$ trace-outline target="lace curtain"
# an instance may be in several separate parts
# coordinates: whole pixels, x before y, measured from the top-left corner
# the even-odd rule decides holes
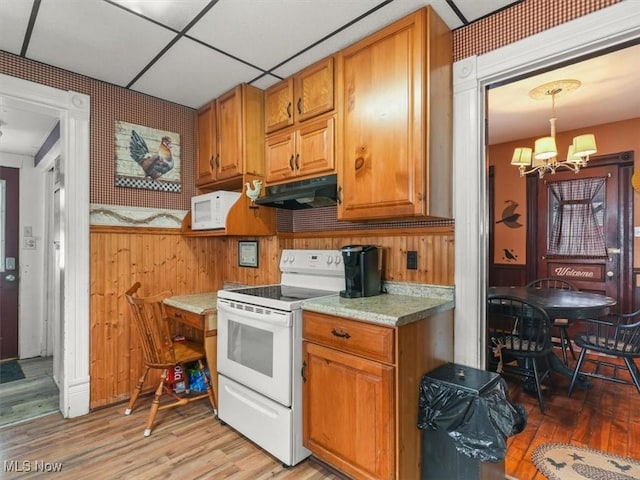
[[[606,178],[587,178],[575,180],[548,183],[549,206],[551,222],[548,243],[548,255],[576,256],[589,257],[605,257],[607,253],[603,226],[604,222]]]

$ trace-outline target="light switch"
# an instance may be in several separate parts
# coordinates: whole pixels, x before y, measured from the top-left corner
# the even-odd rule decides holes
[[[636,237],[640,237],[640,226],[635,226],[634,229],[634,236]]]

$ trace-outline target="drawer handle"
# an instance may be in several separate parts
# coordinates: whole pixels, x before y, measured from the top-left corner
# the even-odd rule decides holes
[[[365,160],[363,157],[357,157],[355,161],[355,170],[357,171],[361,169],[364,166]]]
[[[347,332],[337,331],[336,329],[332,329],[331,333],[335,336],[340,338],[344,338],[348,339],[351,337],[349,333]]]
[[[288,118],[291,118],[292,116],[292,112],[291,110],[292,106],[292,102],[290,101],[287,106],[286,112],[287,111]]]

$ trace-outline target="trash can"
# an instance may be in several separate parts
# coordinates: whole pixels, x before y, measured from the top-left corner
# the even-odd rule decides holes
[[[422,430],[421,441],[422,480],[468,480],[484,478],[504,478],[504,458],[506,454],[506,438],[522,431],[526,425],[527,413],[521,405],[512,405],[507,398],[507,384],[498,374],[452,363],[448,363],[424,375],[421,382],[419,398],[418,428]]]

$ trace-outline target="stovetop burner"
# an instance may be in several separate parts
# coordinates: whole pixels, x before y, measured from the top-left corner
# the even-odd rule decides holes
[[[284,285],[269,285],[235,289],[229,291],[251,296],[289,302],[314,298],[331,295],[337,293],[332,291],[320,290]]]

